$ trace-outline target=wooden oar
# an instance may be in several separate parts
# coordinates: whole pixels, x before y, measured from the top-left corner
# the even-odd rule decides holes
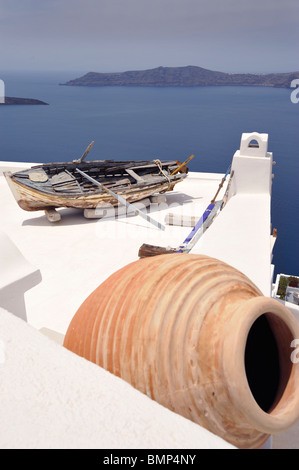
[[[226,178],[230,171],[230,165],[220,183],[217,191],[215,195],[201,217],[193,228],[192,230],[184,241],[182,245],[175,251],[179,253],[184,252],[189,252],[196,242],[199,237],[194,238],[197,233],[201,234],[203,233],[198,231],[203,228],[205,221],[210,217],[213,212],[214,214],[220,205],[219,203],[216,208],[216,199],[226,179]]]
[[[83,154],[79,159],[75,160],[73,160],[73,163],[80,163],[84,160],[94,144],[94,141],[92,141],[88,146]]]
[[[113,197],[121,204],[125,205],[126,207],[132,211],[137,215],[139,215],[149,222],[156,226],[157,227],[162,230],[165,230],[165,226],[153,219],[149,216],[137,208],[133,205],[127,202],[126,199],[115,193],[110,189],[103,185],[93,178],[84,172],[76,168],[77,173],[78,172],[87,179],[105,191]]]
[[[216,198],[220,191],[224,183],[226,178],[230,171],[230,166],[226,172],[220,183],[216,193],[214,197],[200,218],[186,238],[182,244],[177,248],[165,248],[157,246],[145,244],[142,245],[139,250],[139,257],[145,257],[169,253],[188,253],[192,249],[196,242],[199,237],[203,232],[204,226],[208,220],[212,215],[216,213],[220,205],[219,203],[216,203]]]
[[[194,158],[194,155],[191,155],[188,159],[177,168],[172,172],[170,176],[174,175],[175,174],[184,166],[192,159]]]
[[[226,172],[220,183],[217,191],[214,197],[211,201],[211,204],[214,204],[217,197],[230,171],[231,167],[230,165]]]

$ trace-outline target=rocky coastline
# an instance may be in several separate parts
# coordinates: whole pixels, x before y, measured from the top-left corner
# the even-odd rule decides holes
[[[0,102],[0,105],[48,105],[48,103],[36,99],[26,98],[6,97],[4,103]]]
[[[292,80],[299,78],[299,72],[262,74],[255,74],[247,73],[243,74],[235,73],[227,73],[210,70],[195,66],[187,66],[185,67],[158,67],[153,69],[122,72],[116,73],[105,73],[89,72],[83,76],[61,84],[67,86],[132,86],[175,87],[214,86],[266,86],[282,88],[290,88]]]

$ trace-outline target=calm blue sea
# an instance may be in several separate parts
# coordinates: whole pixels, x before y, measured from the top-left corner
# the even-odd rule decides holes
[[[59,84],[82,75],[85,71],[63,72],[0,73],[0,78],[5,82],[6,96],[34,98],[46,101],[50,106],[10,106],[0,107],[0,160],[37,162],[68,161],[80,157],[90,142],[94,139],[95,143],[89,155],[89,159],[176,159],[183,161],[193,153],[195,157],[189,165],[191,171],[225,172],[235,151],[239,148],[241,133],[255,131],[269,134],[269,151],[273,152],[277,164],[274,168],[275,178],[273,184],[272,215],[273,227],[278,228],[278,239],[273,253],[276,272],[299,275],[299,256],[298,252],[299,226],[299,104],[293,104],[290,98],[291,90],[254,87],[210,87],[180,88],[110,87],[97,88],[60,86]]]

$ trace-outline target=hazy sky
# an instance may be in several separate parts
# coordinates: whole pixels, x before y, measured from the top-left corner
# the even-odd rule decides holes
[[[113,0],[0,0],[0,70],[36,69],[55,70],[109,71],[119,71],[152,68],[159,66],[173,66],[196,65],[215,70],[230,72],[282,72],[299,71],[299,0]]]

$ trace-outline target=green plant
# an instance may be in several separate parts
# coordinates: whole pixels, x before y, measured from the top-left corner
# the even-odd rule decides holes
[[[279,285],[277,291],[277,295],[281,297],[280,298],[281,300],[285,300],[286,296],[286,291],[288,286],[290,285],[293,287],[298,287],[299,285],[299,278],[294,276],[281,276],[279,281]]]

